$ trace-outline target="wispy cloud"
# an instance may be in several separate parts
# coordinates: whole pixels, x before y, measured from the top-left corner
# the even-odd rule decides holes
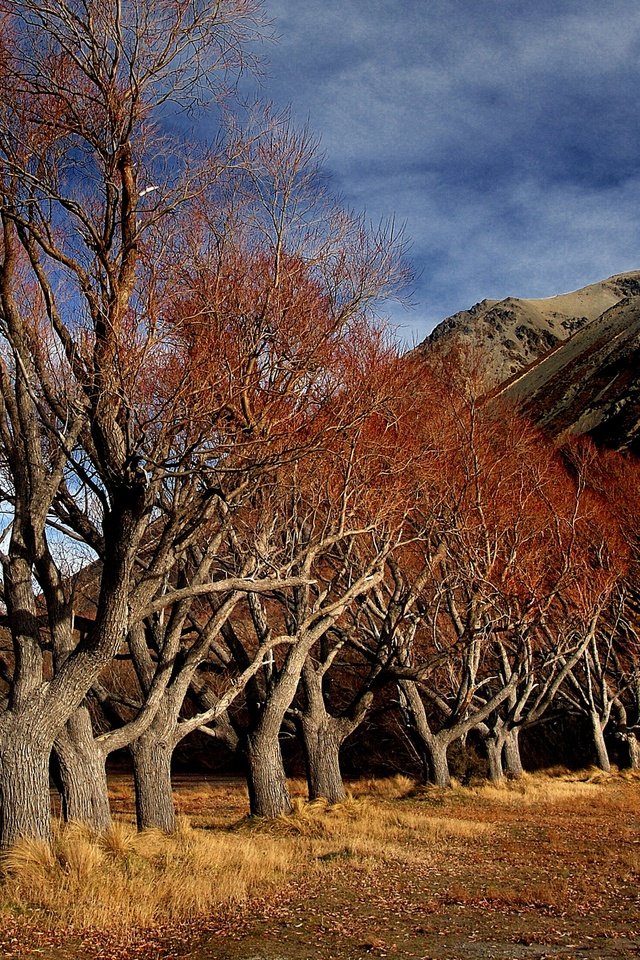
[[[637,122],[637,95],[640,79],[640,7],[635,0],[526,0],[402,0],[327,0],[321,5],[290,0],[266,0],[281,40],[273,51],[267,92],[280,103],[291,102],[296,118],[307,119],[321,138],[334,183],[350,203],[367,209],[373,219],[395,213],[407,222],[418,279],[413,314],[392,312],[407,327],[405,334],[423,336],[436,320],[485,296],[549,295],[640,264],[637,253],[640,218],[640,126]]]

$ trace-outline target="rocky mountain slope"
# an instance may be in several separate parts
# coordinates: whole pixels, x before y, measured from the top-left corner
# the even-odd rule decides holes
[[[425,358],[457,347],[483,371],[489,395],[507,397],[554,437],[588,433],[603,444],[640,452],[640,271],[615,276],[570,293],[542,300],[511,299],[483,302],[444,321],[416,351]]]

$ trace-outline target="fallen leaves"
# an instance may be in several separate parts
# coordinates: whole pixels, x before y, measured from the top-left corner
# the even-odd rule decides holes
[[[315,839],[309,839],[309,860],[303,872],[281,884],[278,890],[220,910],[203,920],[158,925],[122,939],[110,931],[65,932],[39,929],[33,918],[7,913],[0,923],[0,956],[5,960],[183,960],[246,960],[250,957],[272,960],[355,960],[389,957],[393,960],[470,960],[480,955],[513,958],[547,954],[565,959],[587,952],[603,960],[633,956],[632,945],[638,943],[637,838],[640,827],[639,783],[607,784],[605,796],[586,795],[549,805],[530,803],[520,807],[477,796],[440,798],[436,815],[494,823],[494,830],[469,836],[452,836],[436,845],[428,831],[415,828],[421,816],[428,820],[431,808],[421,800],[376,799],[376,817],[397,817],[399,803],[410,830],[395,836],[389,847],[344,858],[313,854]],[[226,789],[227,824],[237,820],[241,796],[235,808]],[[211,815],[220,820],[214,788],[210,789]],[[206,796],[197,796],[203,818]],[[285,834],[277,843],[292,843]]]

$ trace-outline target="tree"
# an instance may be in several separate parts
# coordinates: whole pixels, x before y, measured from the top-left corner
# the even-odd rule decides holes
[[[299,493],[302,478],[311,479],[303,459],[311,458],[318,480],[328,455],[340,462],[335,435],[355,437],[357,426],[376,401],[369,382],[373,365],[389,350],[368,315],[374,302],[395,289],[403,276],[398,239],[387,233],[368,234],[360,218],[345,213],[319,187],[315,148],[305,132],[298,134],[284,123],[252,141],[247,173],[228,185],[227,208],[207,202],[187,240],[188,255],[178,276],[179,313],[172,318],[174,336],[184,345],[201,393],[214,396],[233,438],[233,456],[246,462],[252,486],[233,522],[227,562],[240,571],[248,562],[252,578],[279,571],[285,586],[293,562],[290,554],[273,554],[274,529],[283,533],[283,502],[287,502],[286,484]],[[195,645],[199,653],[185,657],[166,690],[163,707],[144,737],[132,744],[134,759],[154,741],[165,744],[167,757],[181,737],[218,717],[226,707],[210,699],[203,715],[180,721],[181,704],[207,647]],[[238,641],[225,651],[222,639],[215,646],[216,670],[232,665],[245,676],[254,657],[264,655],[266,638],[256,626],[257,649],[240,651]],[[154,771],[145,778],[169,809],[170,786],[167,775]],[[245,617],[258,617],[259,600],[252,596],[246,613]],[[288,625],[281,625],[271,635],[292,639]],[[199,617],[190,615],[190,629],[200,631]],[[222,630],[222,638],[234,630],[228,620]],[[298,520],[294,511],[291,530]],[[271,491],[263,500],[261,490]]]
[[[346,331],[364,323],[370,308],[401,279],[397,242],[320,198],[311,142],[269,114],[247,134],[233,124],[215,148],[178,144],[162,135],[163,110],[193,109],[227,94],[235,73],[250,59],[249,43],[260,27],[260,4],[254,0],[126,2],[6,0],[1,7],[0,210],[2,229],[0,288],[0,430],[4,458],[2,496],[12,515],[9,546],[2,558],[7,621],[12,633],[8,707],[0,719],[0,846],[22,835],[48,835],[48,758],[56,738],[68,786],[85,818],[105,824],[104,796],[83,797],[87,769],[99,770],[105,756],[93,735],[84,699],[105,666],[139,635],[150,641],[154,621],[164,610],[172,627],[163,632],[153,676],[142,683],[147,705],[126,727],[108,736],[110,745],[145,735],[173,676],[193,598],[210,593],[231,604],[238,591],[258,589],[254,580],[236,574],[216,551],[260,476],[306,451],[308,414],[334,383],[330,367]],[[94,613],[79,636],[72,582],[57,555],[57,544],[83,543],[95,562]]]
[[[264,485],[254,502],[247,526],[265,563],[299,577],[301,584],[289,592],[275,591],[273,600],[249,596],[244,619],[230,621],[225,630],[228,648],[240,669],[255,644],[282,633],[292,638],[289,647],[279,656],[270,658],[250,682],[243,716],[234,718],[246,762],[251,812],[260,816],[275,816],[291,808],[279,741],[282,725],[292,706],[302,676],[309,671],[311,653],[322,645],[363,595],[373,588],[382,575],[385,558],[401,524],[405,505],[380,487],[380,409],[390,384],[375,379],[375,349],[357,328],[349,350],[343,341],[341,390],[332,393],[331,402],[319,410],[319,429],[331,446],[319,446],[302,461],[275,471],[271,487]],[[318,766],[332,764],[333,788],[340,790],[337,750],[340,744],[323,741],[314,755]]]
[[[0,719],[0,844],[6,846],[21,835],[47,836],[49,820],[48,761],[54,738],[80,731],[73,715],[99,674],[160,594],[172,605],[171,572],[208,522],[215,524],[222,503],[243,488],[237,472],[220,480],[221,457],[210,432],[191,422],[196,393],[184,373],[176,375],[158,306],[159,271],[176,223],[190,201],[219,176],[225,162],[191,151],[175,151],[168,157],[157,126],[162,108],[170,99],[184,107],[220,92],[233,72],[244,63],[247,44],[258,27],[259,5],[248,0],[225,0],[213,7],[204,3],[87,3],[7,0],[1,10],[0,207],[1,222],[0,319],[3,346],[0,370],[0,429],[3,453],[3,499],[11,513],[9,546],[2,557],[4,593],[13,649],[8,707]],[[78,639],[67,572],[57,560],[56,539],[81,540],[100,560],[95,590],[96,608],[91,628]]]
[[[130,582],[135,556],[151,519],[151,482],[140,464],[147,455],[133,411],[138,397],[128,391],[132,360],[151,342],[151,287],[141,279],[141,248],[185,195],[183,171],[164,178],[162,197],[150,207],[142,198],[158,167],[149,153],[154,112],[171,94],[192,101],[207,82],[210,67],[233,68],[250,28],[252,4],[227,2],[209,12],[204,4],[163,3],[154,15],[145,5],[8,2],[1,9],[0,208],[1,221],[0,318],[3,345],[0,372],[0,428],[4,458],[3,498],[12,514],[8,549],[2,557],[4,594],[14,650],[8,706],[0,721],[0,844],[5,846],[21,835],[47,836],[49,823],[48,762],[52,742],[71,718],[102,666],[113,656],[127,632]],[[72,605],[55,549],[55,517],[58,525],[82,538],[103,560],[94,627],[80,643],[74,634]],[[44,611],[49,638],[44,642],[40,612]]]
[[[620,577],[617,583],[618,613],[614,620],[617,630],[616,634],[600,640],[599,648],[592,652],[591,666],[601,673],[605,663],[609,689],[606,696],[615,716],[615,736],[624,743],[628,751],[628,761],[632,769],[640,768],[640,655],[638,643],[638,613],[640,592],[638,584],[638,566],[640,559],[640,513],[638,506],[637,490],[640,477],[640,460],[631,454],[596,449],[584,440],[574,446],[571,452],[602,512],[607,516],[607,528],[615,527],[619,539],[617,554],[625,559],[619,566]],[[621,550],[620,538],[625,546]],[[608,651],[604,649],[605,643],[609,645]]]

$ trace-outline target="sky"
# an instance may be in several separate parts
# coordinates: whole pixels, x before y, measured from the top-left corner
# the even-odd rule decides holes
[[[320,140],[333,188],[351,208],[365,210],[373,222],[393,216],[405,224],[415,276],[410,308],[389,304],[387,311],[402,341],[420,342],[439,320],[484,298],[543,297],[565,292],[620,272],[639,268],[640,198],[640,4],[635,0],[316,0],[264,0],[279,41],[267,49],[263,95],[281,107],[289,104],[295,121],[308,124]]]

